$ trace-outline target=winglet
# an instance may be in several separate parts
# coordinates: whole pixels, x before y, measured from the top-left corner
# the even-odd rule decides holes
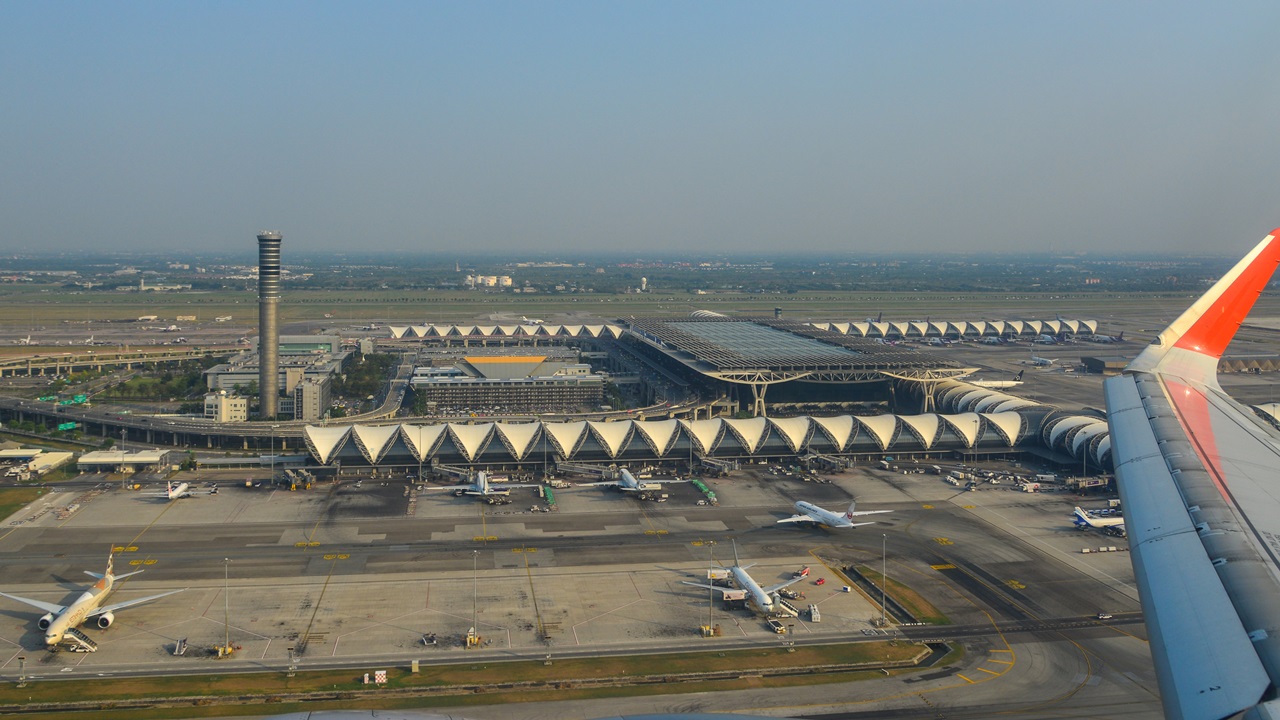
[[[1280,261],[1280,243],[1276,242],[1280,229],[1275,229],[1265,238],[1203,296],[1161,334],[1159,340],[1162,345],[1177,347],[1220,358],[1246,316],[1269,281]]]

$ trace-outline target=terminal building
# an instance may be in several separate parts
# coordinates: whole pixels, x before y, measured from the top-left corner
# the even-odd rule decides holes
[[[309,336],[280,336],[278,371],[278,416],[310,421],[323,418],[331,403],[332,379],[341,373],[350,361],[353,353],[341,349],[341,338],[336,335],[313,335]],[[205,371],[206,384],[211,393],[222,391],[234,396],[243,392],[260,379],[260,355],[252,349],[232,358],[229,362],[212,367]],[[206,416],[210,418],[210,399],[206,396]]]
[[[568,413],[598,410],[604,398],[605,377],[592,373],[590,365],[577,362],[576,354],[561,348],[540,355],[470,354],[450,359],[438,358],[429,366],[416,368],[410,383],[415,395],[425,403],[431,414],[456,414],[481,411],[487,413]]]

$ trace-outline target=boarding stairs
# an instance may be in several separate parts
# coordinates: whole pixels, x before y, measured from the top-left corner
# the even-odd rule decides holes
[[[800,616],[800,611],[793,605],[785,599],[779,598],[775,605],[776,609],[775,614],[782,615],[795,618]]]
[[[64,635],[63,642],[72,652],[96,652],[98,647],[96,642],[76,628],[69,628]]]

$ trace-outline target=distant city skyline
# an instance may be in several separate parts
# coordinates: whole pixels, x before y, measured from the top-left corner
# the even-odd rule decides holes
[[[1280,64],[1271,47],[1280,9],[1275,3],[977,2],[959,3],[385,3],[11,3],[0,5],[0,88],[7,108],[0,115],[0,254],[151,252],[178,257],[196,252],[251,257],[258,230],[276,227],[289,239],[286,257],[338,252],[513,257],[835,254],[958,253],[1240,254],[1280,222],[1274,167],[1280,157]]]

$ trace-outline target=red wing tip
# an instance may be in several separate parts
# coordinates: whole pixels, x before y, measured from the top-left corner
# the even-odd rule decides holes
[[[1269,236],[1274,237],[1280,237],[1280,228],[1277,228],[1272,230],[1269,234]]]

